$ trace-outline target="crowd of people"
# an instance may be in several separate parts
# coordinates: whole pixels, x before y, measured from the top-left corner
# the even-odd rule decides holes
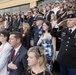
[[[53,69],[53,65],[56,60],[59,63],[60,67],[60,75],[76,75],[76,38],[76,2],[62,2],[56,1],[53,3],[51,3],[32,8],[25,13],[21,11],[20,12],[19,14],[15,13],[16,14],[10,13],[12,14],[5,13],[0,15],[0,75],[52,75]],[[56,55],[56,51],[59,51],[58,55],[57,53]]]

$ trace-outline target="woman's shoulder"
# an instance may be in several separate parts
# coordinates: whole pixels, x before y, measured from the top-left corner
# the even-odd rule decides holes
[[[31,70],[29,69],[28,71],[27,69],[23,75],[31,75]]]
[[[45,75],[52,75],[49,71],[45,71]]]
[[[9,48],[12,48],[9,42],[7,42],[5,45],[6,48],[10,47]],[[7,46],[9,46],[7,47]]]
[[[3,51],[10,51],[12,48],[10,44],[10,43],[7,42],[3,47]]]

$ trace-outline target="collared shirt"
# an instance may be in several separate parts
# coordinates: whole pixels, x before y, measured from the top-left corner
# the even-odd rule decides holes
[[[39,29],[43,26],[41,25],[37,27],[39,28],[37,29]]]
[[[16,48],[15,49],[15,56],[19,50],[19,48],[20,48],[22,44],[21,44]]]
[[[71,33],[76,29],[76,26],[72,27],[74,28],[69,28],[69,30],[72,30]]]
[[[56,15],[57,11],[61,10],[60,9],[59,5],[58,7],[54,7],[52,10]]]

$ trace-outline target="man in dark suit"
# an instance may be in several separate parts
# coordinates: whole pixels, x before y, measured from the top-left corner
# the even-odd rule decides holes
[[[61,45],[57,59],[57,60],[60,64],[60,71],[61,75],[76,75],[76,16],[75,18],[74,14],[70,14],[66,17],[68,17],[67,22],[67,28],[64,28],[60,31],[62,31],[61,40]]]
[[[22,75],[24,71],[25,69],[26,71],[27,65],[27,52],[26,48],[22,46],[21,42],[22,34],[19,32],[11,32],[10,35],[9,39],[10,37],[9,41],[11,45],[13,48],[11,52],[9,63],[8,65],[9,75]]]
[[[46,6],[47,13],[46,14],[46,20],[49,21],[50,21],[51,17],[51,13],[52,14],[55,12],[51,11],[51,6],[47,5],[49,6]]]
[[[34,19],[32,15],[32,13],[33,12],[29,11],[27,13],[27,21],[30,26],[31,27],[33,23],[33,19]]]

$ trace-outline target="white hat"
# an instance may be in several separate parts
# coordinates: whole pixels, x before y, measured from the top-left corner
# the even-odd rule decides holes
[[[61,3],[58,1],[58,0],[54,2],[56,3]]]

